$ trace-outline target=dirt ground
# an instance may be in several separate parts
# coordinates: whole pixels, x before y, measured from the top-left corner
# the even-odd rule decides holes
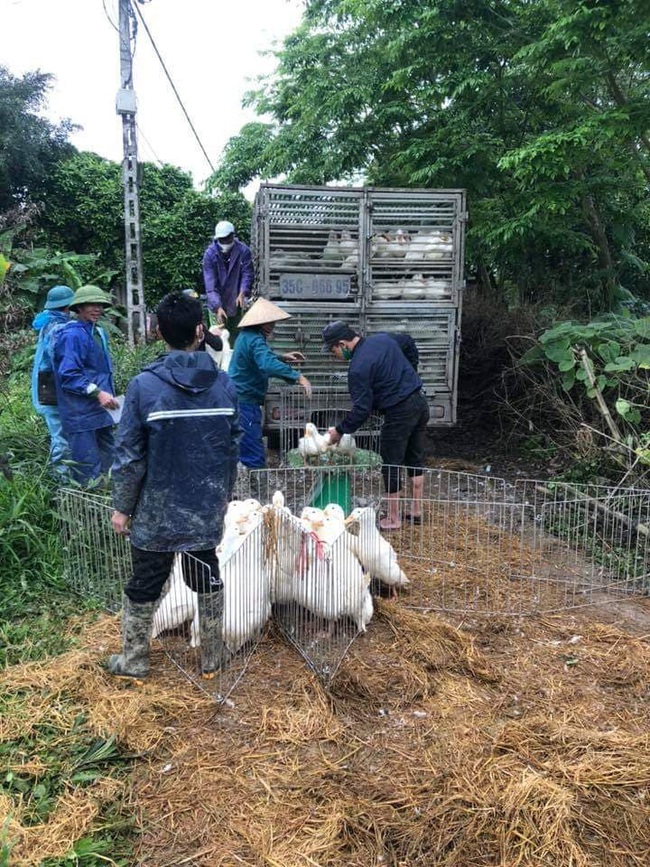
[[[145,867],[533,867],[647,867],[650,863],[650,598],[591,595],[594,604],[555,615],[453,617],[409,609],[409,594],[419,594],[415,574],[412,585],[399,600],[375,599],[375,614],[366,631],[355,640],[328,689],[274,626],[251,651],[247,668],[224,705],[195,687],[155,643],[150,677],[140,688],[114,679],[102,668],[108,654],[119,649],[119,618],[108,615],[82,625],[77,649],[43,663],[12,667],[0,676],[6,691],[22,695],[19,714],[6,713],[0,722],[0,742],[15,741],[42,726],[67,733],[82,715],[100,738],[115,737],[122,751],[135,759],[126,784],[107,777],[88,787],[70,788],[43,825],[22,825],[20,801],[0,803],[0,811],[13,815],[8,828],[15,843],[12,863],[31,867],[67,853],[74,841],[100,827],[107,802],[136,819],[135,864]],[[518,463],[488,450],[446,453],[438,442],[434,463],[457,471],[517,474]],[[39,777],[39,756],[30,756],[13,772]],[[456,571],[454,581],[468,584],[471,578]],[[506,575],[510,594],[517,585]]]
[[[407,610],[401,602],[378,600],[374,620],[353,645],[328,693],[283,637],[271,631],[252,654],[247,671],[226,705],[218,707],[172,666],[160,650],[153,651],[153,674],[140,689],[114,680],[100,666],[108,651],[118,647],[118,619],[105,616],[84,631],[80,649],[44,664],[15,667],[4,674],[5,685],[28,692],[35,702],[29,723],[4,719],[4,738],[21,725],[66,725],[64,707],[89,714],[99,735],[116,734],[123,749],[138,755],[130,782],[120,793],[127,811],[136,816],[139,833],[135,863],[149,867],[245,865],[252,867],[384,867],[510,865],[647,865],[650,861],[650,682],[650,599],[640,598],[583,609],[560,617],[481,619],[459,623]],[[91,829],[95,820],[85,804],[67,801],[42,826],[22,829],[14,864],[34,865],[65,850],[65,841]],[[80,799],[117,797],[114,790],[99,787],[77,793]],[[80,827],[79,815],[89,815],[88,827]],[[41,699],[46,684],[50,701]]]

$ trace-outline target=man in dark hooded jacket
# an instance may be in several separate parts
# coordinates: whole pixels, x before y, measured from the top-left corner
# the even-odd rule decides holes
[[[123,653],[111,657],[107,666],[113,674],[135,678],[145,677],[149,669],[149,644],[155,607],[171,568],[176,551],[192,553],[196,567],[184,570],[185,583],[197,592],[203,674],[212,675],[228,657],[222,638],[223,589],[215,549],[222,537],[224,515],[236,480],[240,431],[236,393],[230,378],[216,367],[207,353],[195,351],[203,338],[202,312],[199,301],[178,293],[169,293],[157,307],[158,328],[170,352],[159,357],[131,381],[127,389],[113,467],[113,528],[117,533],[131,536],[133,573],[123,592]]]

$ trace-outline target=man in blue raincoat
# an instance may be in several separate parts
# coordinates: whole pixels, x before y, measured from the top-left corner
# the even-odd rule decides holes
[[[214,240],[205,251],[203,259],[203,276],[209,310],[216,315],[217,324],[228,329],[233,343],[237,336],[236,330],[252,291],[254,276],[251,252],[248,246],[236,238],[235,228],[231,222],[223,220],[215,225]]]
[[[53,363],[58,404],[63,430],[70,448],[71,474],[76,481],[85,486],[109,470],[113,459],[113,418],[109,411],[119,407],[114,395],[112,368],[107,336],[98,322],[105,309],[111,305],[110,297],[96,286],[86,285],[76,291],[70,305],[77,315],[77,319],[68,323],[57,333],[53,351]]]
[[[190,570],[188,557],[183,560],[185,582],[197,593],[202,673],[209,678],[229,657],[222,638],[223,589],[215,548],[222,539],[224,515],[236,481],[240,431],[236,390],[228,375],[217,368],[206,352],[197,351],[203,336],[201,303],[181,293],[169,293],[157,307],[158,327],[169,351],[156,359],[129,383],[118,434],[113,474],[113,528],[118,534],[130,535],[133,573],[123,592],[123,650],[109,659],[108,668],[115,675],[137,679],[146,676],[149,670],[149,643],[156,604],[178,551],[190,552],[196,562]]]
[[[33,320],[32,326],[38,334],[36,350],[31,379],[31,392],[32,402],[37,413],[43,417],[50,435],[50,450],[49,459],[55,473],[63,480],[66,475],[66,466],[64,462],[68,457],[68,444],[63,433],[60,415],[55,394],[48,394],[48,384],[54,387],[51,350],[56,334],[70,319],[70,306],[75,292],[70,287],[63,285],[56,285],[49,290],[44,308]],[[42,383],[39,396],[39,378]]]

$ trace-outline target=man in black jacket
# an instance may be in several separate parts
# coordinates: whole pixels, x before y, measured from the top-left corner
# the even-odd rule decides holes
[[[423,383],[414,368],[412,360],[407,359],[394,335],[386,333],[379,333],[363,338],[341,320],[331,323],[323,329],[324,352],[332,353],[339,360],[349,362],[348,388],[352,402],[351,410],[329,433],[333,444],[345,433],[354,433],[373,411],[383,414],[384,420],[381,431],[380,448],[383,463],[382,472],[388,500],[388,513],[380,523],[381,529],[396,529],[400,527],[401,466],[406,466],[412,487],[412,499],[409,517],[414,523],[420,523],[424,480],[423,469],[426,450],[426,434],[430,408],[423,393]]]
[[[197,592],[203,675],[211,676],[228,657],[222,638],[223,589],[215,549],[222,537],[224,515],[236,480],[240,432],[235,386],[206,353],[196,351],[203,337],[202,313],[199,301],[177,293],[170,293],[157,305],[158,327],[169,351],[159,357],[128,383],[113,467],[113,504],[112,527],[119,534],[131,536],[133,573],[123,592],[123,653],[111,657],[107,665],[113,674],[134,678],[145,677],[149,669],[149,640],[156,605],[177,551],[192,554],[194,566],[184,576],[186,584]]]

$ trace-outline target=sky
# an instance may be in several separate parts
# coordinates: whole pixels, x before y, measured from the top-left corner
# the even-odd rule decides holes
[[[273,48],[299,24],[302,8],[301,0],[240,0],[228,3],[217,0],[150,0],[139,7],[195,129],[213,165],[217,164],[225,144],[244,124],[256,118],[253,111],[240,106],[244,93],[255,86],[255,77],[273,69],[273,59],[258,54]],[[0,29],[3,35],[0,50],[0,63],[16,76],[35,69],[55,75],[46,113],[54,122],[64,117],[83,127],[70,137],[78,150],[92,151],[115,161],[122,161],[122,121],[115,112],[115,96],[120,85],[118,24],[118,0],[0,0]],[[198,188],[212,172],[177,102],[145,30],[139,26],[133,72],[137,103],[139,160],[169,163],[190,172]]]

